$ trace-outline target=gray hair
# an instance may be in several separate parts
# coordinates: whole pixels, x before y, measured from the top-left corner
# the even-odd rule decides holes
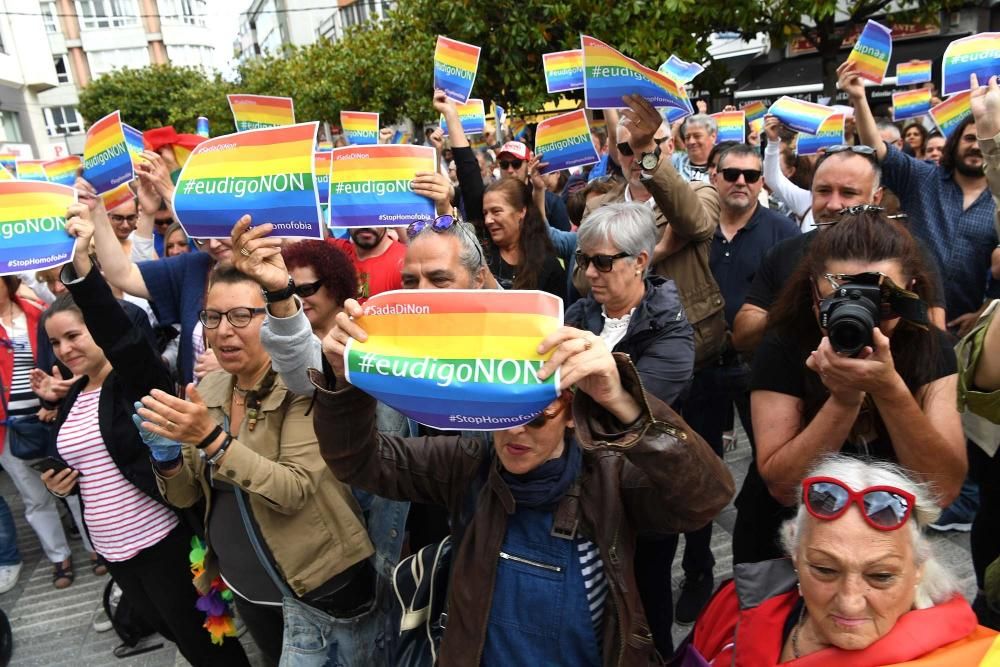
[[[441,232],[437,232],[432,229],[432,224],[428,224],[417,234],[410,241],[426,235],[446,234],[456,237],[459,241],[461,249],[459,259],[460,264],[474,276],[486,265],[484,253],[478,239],[474,225],[470,223],[456,220],[454,224]]]
[[[916,500],[907,524],[899,530],[909,530],[913,543],[916,565],[923,567],[923,574],[917,585],[914,605],[916,609],[928,608],[951,599],[960,589],[954,574],[942,566],[935,556],[933,546],[922,531],[940,515],[940,510],[928,485],[914,480],[899,466],[888,462],[876,461],[864,461],[842,455],[830,455],[822,459],[807,475],[829,477],[839,480],[852,489],[858,490],[873,486],[886,485],[895,487],[913,494]],[[780,531],[782,545],[787,554],[794,558],[799,546],[806,522],[810,517],[800,497],[796,516],[783,524]]]
[[[815,175],[823,164],[832,159],[840,158],[845,160],[853,158],[864,159],[871,167],[873,174],[873,186],[870,195],[871,202],[874,200],[875,195],[881,186],[882,168],[880,163],[875,159],[866,157],[849,150],[845,150],[835,153],[828,153],[824,152],[817,161],[814,172],[814,183],[815,181]]]
[[[884,140],[891,142],[900,140],[902,136],[899,127],[893,123],[887,120],[881,120],[877,122],[877,128],[881,134],[887,132],[888,132],[892,139],[883,137]]]
[[[642,252],[647,253],[646,273],[650,268],[657,239],[657,231],[654,214],[647,205],[635,203],[613,203],[600,206],[583,220],[578,230],[578,247],[595,247],[607,241],[620,251],[628,253],[633,263]]]
[[[686,118],[680,128],[680,133],[682,138],[686,136],[686,131],[689,126],[699,126],[704,127],[709,134],[716,133],[718,128],[716,120],[707,114],[694,114]]]

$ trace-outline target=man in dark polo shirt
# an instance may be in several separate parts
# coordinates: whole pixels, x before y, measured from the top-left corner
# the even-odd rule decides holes
[[[785,239],[800,235],[799,228],[792,220],[761,205],[758,200],[763,184],[761,159],[754,147],[740,143],[721,150],[711,181],[718,191],[720,207],[719,223],[715,230],[710,252],[710,267],[724,299],[727,330],[731,330],[732,324],[763,258],[769,249]],[[682,409],[686,420],[706,441],[721,458],[723,454],[724,417],[735,401],[742,420],[749,420],[748,366],[728,342],[730,336],[717,363],[701,368],[695,373],[690,394]],[[676,609],[677,623],[692,623],[714,589],[713,571],[714,561],[710,548],[712,528],[710,524],[695,532],[687,534],[683,563],[685,575]]]

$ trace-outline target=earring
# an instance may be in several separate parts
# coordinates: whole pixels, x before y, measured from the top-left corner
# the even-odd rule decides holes
[[[635,274],[637,276],[641,275],[641,271],[636,269]]]

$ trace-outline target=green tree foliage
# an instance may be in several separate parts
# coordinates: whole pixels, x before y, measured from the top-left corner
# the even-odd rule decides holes
[[[223,80],[219,74],[207,75],[199,69],[166,65],[153,65],[138,69],[119,69],[97,78],[80,92],[79,111],[89,123],[120,108],[123,121],[141,130],[172,125],[180,132],[194,132],[197,116],[202,115],[208,117],[214,134],[224,133],[214,128],[232,128],[232,118],[225,95],[234,91],[232,84]]]

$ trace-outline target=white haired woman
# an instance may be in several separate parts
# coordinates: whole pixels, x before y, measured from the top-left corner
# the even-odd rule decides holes
[[[969,603],[960,595],[955,578],[936,559],[924,530],[940,513],[928,486],[915,481],[896,464],[868,462],[837,454],[824,459],[804,478],[796,515],[782,526],[782,540],[789,558],[737,566],[734,580],[722,586],[696,624],[690,646],[712,665],[766,665],[789,664],[798,667],[839,664],[861,667],[903,664],[916,666],[993,665],[1000,661],[1000,644],[995,631],[979,626]]]

